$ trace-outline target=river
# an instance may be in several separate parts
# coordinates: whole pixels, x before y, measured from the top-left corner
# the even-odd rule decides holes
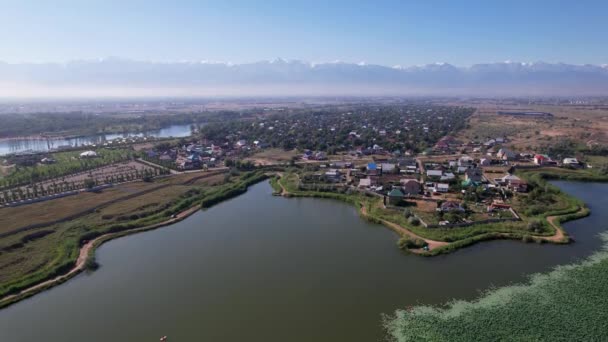
[[[74,147],[86,145],[103,143],[117,138],[138,137],[144,136],[149,137],[165,138],[172,137],[185,137],[191,135],[191,124],[181,124],[179,125],[173,125],[157,130],[152,130],[141,132],[136,132],[116,134],[111,133],[105,134],[100,134],[71,138],[62,138],[44,139],[32,137],[0,140],[0,155],[5,155],[11,153],[15,153],[27,151],[43,152],[52,149],[56,149],[61,146],[69,146]]]
[[[243,195],[196,214],[172,226],[115,240],[101,247],[96,254],[101,268],[93,273],[80,275],[71,281],[0,311],[0,341],[21,342],[37,341],[86,342],[119,341],[132,342],[158,341],[161,336],[168,335],[171,342],[221,341],[318,341],[378,341],[382,339],[381,315],[413,304],[439,304],[453,298],[468,299],[476,297],[481,290],[523,280],[532,272],[547,271],[556,265],[570,262],[590,254],[600,246],[599,233],[607,228],[608,184],[555,182],[560,188],[588,202],[593,215],[566,224],[566,228],[576,238],[576,243],[564,246],[528,244],[514,241],[484,242],[449,255],[427,258],[404,254],[396,246],[396,235],[385,227],[363,221],[352,207],[337,201],[318,199],[289,199],[271,196],[271,189],[267,183],[256,184]]]

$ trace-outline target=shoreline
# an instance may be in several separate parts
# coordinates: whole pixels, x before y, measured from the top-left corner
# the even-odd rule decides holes
[[[176,217],[163,221],[149,225],[132,229],[104,234],[96,237],[79,248],[79,255],[74,264],[66,273],[50,278],[26,288],[17,293],[5,296],[0,299],[0,310],[20,301],[28,298],[67,281],[79,274],[86,269],[86,265],[89,260],[94,257],[97,248],[105,243],[117,238],[130,235],[157,229],[177,223],[187,218],[200,210],[207,209],[217,204],[238,196],[243,193],[235,193],[216,203],[212,203],[208,206],[204,206],[203,203],[197,202],[192,206],[176,214]],[[248,187],[268,179],[266,174],[263,178],[254,178],[252,184],[249,179],[245,183],[245,193]]]
[[[165,227],[183,220],[202,209],[202,205],[199,203],[181,212],[174,218],[146,226],[124,231],[103,234],[81,246],[79,250],[79,255],[73,267],[66,273],[44,281],[22,290],[18,293],[0,298],[0,310],[25,299],[68,281],[85,270],[87,262],[94,257],[97,248],[105,243],[117,238]],[[522,236],[512,233],[489,232],[465,239],[453,242],[437,241],[425,238],[398,224],[369,215],[363,204],[358,202],[353,203],[343,198],[330,197],[350,204],[354,206],[361,217],[369,221],[381,224],[387,228],[396,232],[402,236],[406,236],[423,239],[429,246],[429,250],[415,249],[401,249],[405,252],[428,257],[453,252],[457,250],[483,241],[504,239],[521,240]],[[570,242],[567,232],[561,228],[561,223],[586,217],[590,215],[590,210],[586,207],[578,207],[575,213],[570,212],[562,214],[548,216],[546,221],[557,230],[552,236],[531,236],[534,242],[541,243],[547,242],[559,244],[564,244]],[[328,198],[321,196],[300,196],[296,193],[288,192],[280,181],[282,172],[274,174],[279,176],[275,184],[281,188],[281,193],[272,193],[286,198],[298,197]],[[241,193],[222,200],[220,203],[233,197],[237,197]],[[273,187],[273,182],[271,177],[270,186]]]
[[[345,202],[354,206],[361,217],[369,221],[380,224],[391,230],[395,231],[403,237],[418,238],[424,240],[430,249],[426,250],[419,248],[412,249],[402,248],[404,252],[410,253],[421,256],[430,257],[454,252],[462,248],[468,247],[483,241],[500,240],[518,240],[524,243],[540,243],[567,244],[573,241],[568,234],[561,226],[562,223],[579,219],[589,216],[592,212],[584,205],[575,207],[575,210],[569,209],[562,213],[550,213],[545,218],[548,224],[556,230],[552,235],[535,235],[522,232],[487,232],[460,240],[450,242],[433,240],[422,236],[399,224],[380,218],[375,217],[367,213],[364,203],[353,202],[339,196],[333,197],[329,197],[314,193],[303,195],[288,191],[284,185],[280,182],[280,174],[276,184],[274,195],[286,197],[302,197],[325,198],[336,199]],[[594,182],[594,180],[588,180],[588,182]]]
[[[63,283],[71,279],[82,272],[86,270],[86,262],[93,257],[97,249],[106,242],[125,236],[162,228],[179,222],[187,218],[202,209],[198,204],[177,214],[176,217],[171,219],[147,226],[125,231],[105,234],[99,236],[80,247],[79,254],[74,266],[66,273],[44,281],[20,291],[19,293],[10,295],[0,299],[0,310],[27,298],[31,297],[46,290]]]

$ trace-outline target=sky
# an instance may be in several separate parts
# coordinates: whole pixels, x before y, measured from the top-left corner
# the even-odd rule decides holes
[[[280,58],[319,62],[339,61],[374,64],[407,66],[441,62],[464,66],[480,63],[507,61],[533,62],[538,61],[583,64],[608,64],[608,1],[583,0],[473,1],[466,0],[440,1],[429,0],[419,1],[273,1],[136,1],[120,0],[56,1],[0,0],[0,60],[11,63],[30,62],[59,62],[115,56],[138,60],[161,61],[203,60],[241,63]]]

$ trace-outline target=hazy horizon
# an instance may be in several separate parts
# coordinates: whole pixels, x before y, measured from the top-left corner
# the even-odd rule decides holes
[[[170,4],[141,1],[90,1],[60,0],[55,2],[23,1],[4,5],[0,13],[2,50],[0,61],[0,98],[179,97],[258,96],[470,96],[536,96],[601,95],[608,92],[608,45],[596,43],[605,40],[608,24],[605,19],[608,3],[597,0],[559,5],[549,0],[491,3],[476,0],[425,2],[381,1],[283,2],[271,0],[261,3],[249,1],[177,1]]]

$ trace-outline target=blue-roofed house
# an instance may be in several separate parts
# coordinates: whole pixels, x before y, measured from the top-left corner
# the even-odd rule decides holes
[[[367,174],[370,175],[377,175],[378,173],[378,168],[377,164],[372,162],[367,164]]]

